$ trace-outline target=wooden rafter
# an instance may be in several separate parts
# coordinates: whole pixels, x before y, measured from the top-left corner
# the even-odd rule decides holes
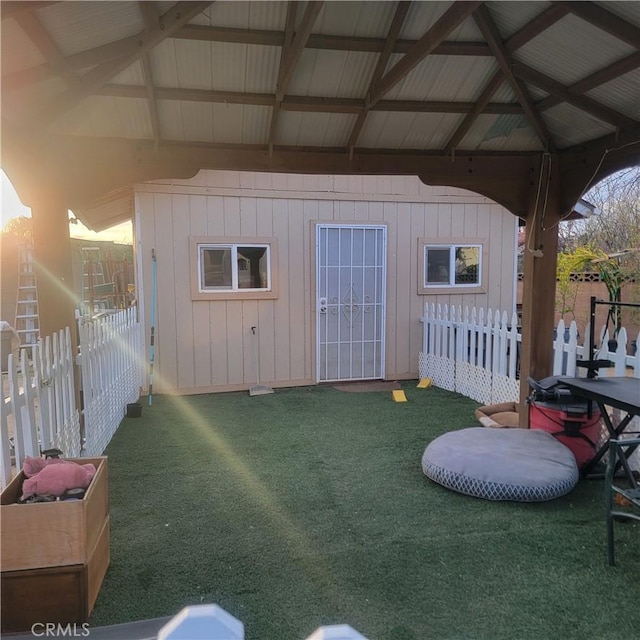
[[[268,136],[268,145],[271,154],[273,149],[280,106],[295,68],[305,47],[317,18],[323,6],[323,2],[308,2],[306,9],[299,26],[295,29],[296,2],[290,2],[288,7],[284,45],[281,54],[276,91],[276,98],[272,113]]]
[[[138,47],[139,37],[136,35],[64,57],[65,68],[73,72],[79,72],[89,68],[122,58],[135,52]],[[21,87],[51,79],[57,75],[56,70],[47,62],[24,70],[2,73],[2,92],[10,91]]]
[[[504,82],[504,76],[501,70],[498,70],[484,88],[477,101],[474,109],[468,112],[445,146],[445,152],[449,154],[453,153],[471,128],[481,113],[489,113],[488,106],[492,97]],[[512,53],[534,38],[567,14],[568,10],[563,7],[553,5],[547,9],[526,24],[508,39],[505,43],[506,50]]]
[[[625,57],[610,65],[568,86],[567,90],[575,94],[582,94],[634,70],[640,67],[640,50]],[[560,96],[550,95],[536,104],[540,112],[549,109],[563,102]]]
[[[227,27],[214,27],[202,25],[187,25],[176,33],[175,38],[243,44],[274,46],[283,46],[285,38],[285,33],[281,31],[231,28]],[[381,53],[385,47],[386,39],[382,38],[323,34],[311,34],[305,47],[310,49]],[[485,43],[477,42],[444,41],[433,50],[432,55],[487,56],[492,54]],[[397,39],[392,53],[406,53],[416,44],[418,40],[402,39]]]
[[[166,100],[228,104],[237,104],[273,107],[276,101],[275,94],[155,87],[154,93],[157,100]],[[286,95],[281,102],[280,108],[284,111],[331,113],[358,114],[364,109],[365,103],[364,99],[354,98],[329,98],[308,96]],[[371,110],[376,111],[435,113],[450,113],[465,114],[474,109],[476,103],[466,102],[399,100],[381,100]],[[141,99],[146,98],[146,88],[141,86],[108,84],[96,91],[94,95]],[[522,108],[517,103],[489,103],[483,112],[494,114],[523,114]]]
[[[468,112],[463,120],[451,137],[445,146],[445,151],[450,154],[454,151],[468,132],[479,115],[486,111],[489,102],[497,90],[502,84],[504,80],[502,72],[498,71],[494,75],[485,88],[472,109]]]
[[[142,55],[141,59],[145,84],[145,94],[151,124],[153,139],[158,143],[161,137],[157,104],[150,56],[149,51]],[[138,3],[147,31],[151,31],[157,28],[159,17],[153,3],[139,1]]]
[[[285,34],[281,31],[252,30],[187,24],[174,34],[173,38],[202,41],[273,46],[283,46]],[[64,57],[65,64],[71,71],[78,72],[88,68],[121,58],[136,51],[138,46],[138,35],[126,38]],[[312,49],[380,53],[384,47],[385,39],[311,34],[305,48]],[[24,70],[2,73],[2,88],[4,92],[51,79],[57,75],[56,71],[48,62]],[[481,42],[445,42],[436,47],[430,55],[471,56],[492,56],[491,52],[486,44]],[[393,53],[405,53],[418,41],[412,40],[398,40]]]
[[[368,87],[365,98],[365,106],[360,112],[353,127],[347,144],[350,154],[352,153],[365,122],[367,116],[370,97],[377,84],[383,76],[401,30],[412,2],[399,1],[387,35],[385,45],[379,57]]]
[[[511,57],[503,43],[498,30],[489,11],[485,5],[481,5],[473,15],[479,28],[493,52],[501,71],[513,90],[525,113],[530,123],[536,132],[544,147],[550,151],[555,151],[555,144],[541,116],[536,109],[532,99],[523,83],[515,77],[511,69],[512,63]]]
[[[631,118],[582,94],[575,93],[569,88],[530,67],[521,63],[515,63],[512,68],[515,76],[544,90],[560,97],[563,101],[571,104],[618,128],[623,129],[635,128],[639,123]]]
[[[211,4],[211,0],[195,2],[178,2],[160,18],[157,26],[152,30],[141,32],[138,36],[139,45],[136,51],[115,61],[105,63],[89,71],[82,79],[82,86],[66,92],[37,115],[37,122],[40,126],[45,127],[56,120],[76,106],[85,98],[135,62],[165,39],[172,36],[172,34]]]
[[[566,15],[569,11],[568,7],[558,4],[554,4],[543,11],[526,24],[508,39],[505,43],[506,50],[512,53],[546,30]]]
[[[640,28],[634,25],[593,2],[577,1],[570,2],[557,2],[556,4],[560,5],[567,9],[571,13],[618,38],[626,42],[637,49],[640,49]]]
[[[381,78],[369,96],[369,104],[373,105],[377,102],[394,86],[399,82],[427,56],[483,2],[475,1],[463,2],[456,0],[415,44],[411,47],[400,61]]]
[[[60,52],[56,44],[42,26],[34,13],[27,11],[15,12],[14,18],[18,23],[26,35],[47,61],[50,67],[56,74],[62,77],[70,88],[74,88],[80,86],[80,82],[78,78],[67,66],[64,57]]]

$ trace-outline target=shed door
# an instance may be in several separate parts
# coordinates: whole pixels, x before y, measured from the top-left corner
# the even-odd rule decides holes
[[[384,378],[386,270],[386,227],[378,225],[344,225],[318,224],[316,230],[316,299],[317,381],[330,381],[376,379]]]

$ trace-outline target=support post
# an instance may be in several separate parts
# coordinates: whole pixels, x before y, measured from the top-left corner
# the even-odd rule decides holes
[[[73,290],[73,278],[71,248],[68,217],[68,209],[59,198],[45,196],[31,202],[33,227],[34,256],[38,287],[38,298],[40,334],[43,337],[70,326],[73,344],[77,344],[75,322],[76,295]]]
[[[558,225],[561,218],[560,175],[555,157],[546,155],[541,160],[538,186],[533,189],[525,227],[524,275],[522,309],[522,354],[520,374],[520,425],[528,427],[528,414],[526,399],[530,391],[527,378],[541,379],[552,373],[553,341],[558,240]]]

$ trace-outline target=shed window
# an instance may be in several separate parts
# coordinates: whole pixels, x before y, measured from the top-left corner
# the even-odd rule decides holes
[[[482,280],[482,244],[456,244],[446,245],[426,244],[424,248],[424,259],[423,282],[424,288],[441,287],[453,288],[464,287],[480,287]]]
[[[204,292],[229,291],[271,291],[271,272],[270,247],[267,243],[263,245],[215,244],[200,244],[198,248],[199,256],[199,291]]]

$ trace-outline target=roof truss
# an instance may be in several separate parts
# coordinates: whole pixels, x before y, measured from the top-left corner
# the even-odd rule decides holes
[[[324,3],[289,1],[284,31],[189,24],[210,2],[178,2],[161,17],[151,2],[137,2],[146,28],[138,34],[64,56],[38,19],[38,11],[56,2],[2,2],[3,27],[9,17],[16,21],[47,62],[18,71],[2,70],[2,88],[7,116],[22,126],[44,128],[62,117],[90,95],[145,99],[148,107],[149,129],[156,146],[164,142],[159,114],[159,101],[174,101],[258,105],[272,109],[264,147],[271,155],[278,147],[278,123],[282,111],[351,114],[357,116],[344,141],[344,149],[352,158],[369,113],[376,111],[415,113],[458,114],[462,116],[439,152],[449,155],[464,148],[465,139],[481,114],[523,114],[544,147],[553,153],[557,146],[542,114],[564,101],[620,131],[636,131],[639,122],[633,117],[606,105],[585,94],[595,88],[640,68],[640,28],[600,5],[589,2],[553,2],[507,38],[502,37],[489,4],[479,1],[453,2],[417,41],[401,37],[412,2],[398,1],[385,38],[313,33]],[[272,93],[239,92],[156,86],[153,75],[153,49],[167,38],[273,46],[282,48],[276,85]],[[636,50],[567,86],[518,59],[518,50],[570,14],[590,23]],[[385,99],[385,95],[430,55],[493,57],[497,70],[473,101]],[[292,95],[288,91],[302,53],[307,48],[375,53],[379,54],[364,96],[357,98],[335,98],[316,95]],[[50,103],[32,102],[30,110],[12,99],[14,92],[54,78],[63,79],[66,89]],[[485,40],[474,42],[445,39],[472,16]],[[139,61],[145,78],[142,86],[109,84],[112,78]],[[516,102],[491,102],[505,81],[515,94]],[[532,85],[549,94],[536,102],[529,91]],[[403,54],[392,68],[388,68],[392,54]]]

